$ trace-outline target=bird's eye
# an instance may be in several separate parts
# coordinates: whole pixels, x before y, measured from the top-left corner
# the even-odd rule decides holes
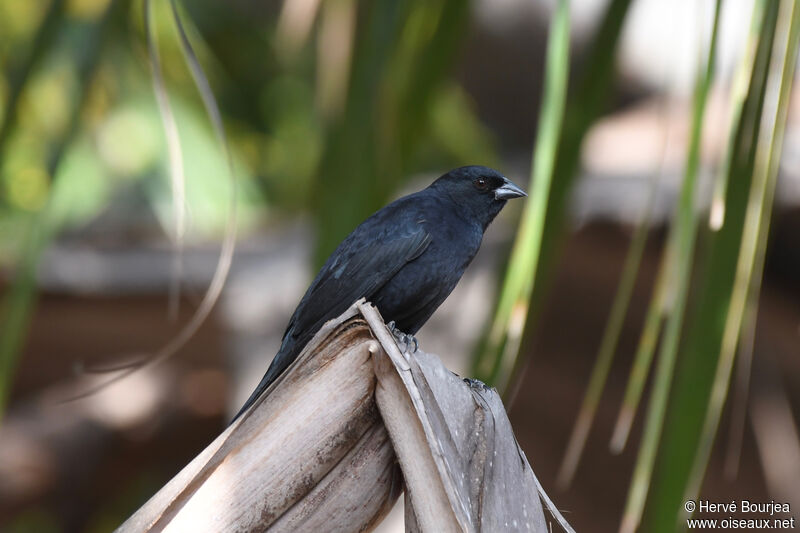
[[[483,177],[479,177],[474,180],[474,186],[479,190],[483,191],[487,189],[488,185],[487,179]]]

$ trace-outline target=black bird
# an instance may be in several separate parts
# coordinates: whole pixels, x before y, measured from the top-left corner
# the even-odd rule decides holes
[[[393,321],[396,329],[413,336],[452,291],[478,250],[485,230],[509,199],[527,195],[524,191],[496,171],[482,166],[467,166],[452,170],[440,177],[425,189],[394,201],[368,218],[347,236],[327,260],[313,281],[290,319],[279,350],[260,383],[234,419],[238,418],[296,358],[305,345],[325,322],[340,315],[355,301],[363,297],[376,306],[385,320]]]

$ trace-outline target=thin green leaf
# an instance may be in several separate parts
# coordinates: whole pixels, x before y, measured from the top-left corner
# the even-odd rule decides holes
[[[27,330],[27,326],[35,304],[36,286],[35,273],[41,254],[57,232],[60,222],[57,206],[59,193],[58,183],[54,181],[46,203],[39,212],[30,217],[21,261],[17,269],[17,273],[0,307],[0,417],[3,414],[16,364]],[[104,41],[108,36],[109,21],[119,10],[123,2],[118,0],[109,4],[104,14],[83,36],[83,41],[75,53],[79,82],[81,86],[87,86],[98,66]],[[64,154],[78,131],[80,117],[87,91],[82,91],[72,107],[66,129],[61,137],[53,144],[45,166],[48,176],[56,176]]]
[[[327,116],[325,149],[318,169],[312,203],[318,238],[313,261],[319,266],[344,236],[390,197],[404,176],[414,169],[409,168],[411,157],[428,132],[431,101],[450,67],[464,33],[462,29],[467,22],[469,4],[460,0],[434,0],[401,2],[395,1],[359,5],[358,23],[354,29],[354,44],[345,102],[341,111]]]
[[[656,280],[656,284],[646,312],[644,325],[641,334],[627,384],[622,404],[612,436],[610,446],[611,453],[621,453],[627,442],[630,431],[650,369],[666,312],[666,297],[670,249],[668,245],[663,252]]]
[[[738,472],[744,435],[751,374],[754,351],[755,331],[757,322],[757,316],[767,239],[758,243],[756,264],[752,276],[750,292],[747,299],[747,306],[743,320],[742,331],[740,339],[736,364],[737,372],[734,396],[731,409],[731,418],[724,470],[727,479],[733,481],[738,476]]]
[[[52,0],[33,40],[29,54],[20,68],[9,73],[9,84],[8,97],[4,105],[6,111],[0,124],[0,152],[4,149],[7,138],[16,119],[16,114],[19,108],[18,103],[21,95],[31,74],[49,49],[53,39],[57,33],[57,27],[63,15],[65,0]]]
[[[695,209],[695,191],[700,159],[700,149],[705,109],[712,78],[722,0],[718,0],[715,6],[713,26],[704,70],[699,73],[695,91],[690,140],[684,180],[681,191],[676,217],[671,230],[675,232],[675,300],[666,324],[657,367],[654,384],[650,399],[644,433],[628,495],[620,529],[622,533],[631,533],[638,528],[643,513],[655,461],[656,453],[663,426],[669,392],[672,381],[689,290],[697,228]]]
[[[528,310],[542,242],[547,204],[550,195],[558,141],[561,133],[566,97],[569,68],[570,17],[568,0],[560,0],[554,13],[548,42],[542,103],[531,177],[531,193],[524,209],[519,230],[516,237],[495,317],[488,335],[489,352],[500,354],[494,359],[484,359],[484,366],[478,368],[480,377],[488,376],[488,381],[503,389],[508,382],[519,347]]]
[[[296,58],[295,57],[309,39],[312,27],[320,8],[320,0],[284,0],[278,19],[276,30],[276,47],[283,58],[288,62]]]
[[[663,321],[665,283],[659,273],[656,291],[657,297],[651,300],[646,316],[645,324],[631,371],[622,404],[610,443],[610,448],[613,453],[620,453],[625,447],[646,380],[655,350],[656,343]],[[714,231],[723,225],[725,212],[724,201],[731,165],[735,155],[736,125],[740,121],[755,60],[755,52],[763,18],[763,1],[755,2],[748,43],[746,51],[738,67],[731,91],[732,110],[731,117],[731,127],[726,154],[716,180],[709,221],[709,225]]]
[[[753,173],[756,147],[777,15],[777,2],[768,2],[764,11],[764,22],[756,54],[756,62],[743,113],[736,127],[736,148],[726,195],[725,223],[717,232],[706,232],[707,253],[697,275],[690,314],[672,387],[658,454],[654,469],[642,526],[644,530],[656,532],[673,532],[682,513],[683,501],[705,419],[723,336],[724,324],[733,289],[746,209]]]
[[[17,268],[17,273],[8,291],[4,297],[0,311],[0,418],[4,412],[17,360],[27,329],[28,324],[34,305],[34,298],[36,291],[36,283],[35,274],[38,261],[45,244],[50,241],[50,236],[41,223],[36,220],[30,220],[25,237],[25,252]]]
[[[762,29],[764,4],[763,0],[756,0],[754,3],[750,29],[746,45],[746,50],[737,68],[732,84],[730,97],[732,103],[731,124],[725,157],[716,177],[709,218],[709,225],[712,230],[717,230],[723,226],[725,215],[725,199],[731,166],[735,157],[735,140],[736,130],[735,126],[740,121],[746,99],[749,82],[753,74],[758,38]]]
[[[703,478],[728,392],[731,371],[752,284],[753,275],[763,264],[763,259],[758,256],[759,243],[766,243],[771,214],[792,85],[800,39],[800,8],[794,0],[783,0],[780,7],[772,63],[764,106],[766,112],[763,116],[756,152],[755,168],[744,223],[736,268],[736,276],[725,322],[716,373],[700,439],[689,480],[685,498],[696,499]]]
[[[650,181],[647,201],[639,221],[626,257],[618,287],[614,298],[587,389],[557,477],[557,483],[563,488],[569,487],[578,465],[586,441],[612,364],[639,270],[647,238],[658,189],[660,172],[654,172]]]
[[[566,208],[566,202],[576,178],[582,140],[589,127],[601,112],[613,77],[615,52],[624,20],[630,6],[630,0],[612,0],[608,6],[598,30],[592,40],[582,76],[576,86],[576,90],[568,95],[557,145],[552,175],[556,178],[552,182],[546,202],[543,223],[544,231],[541,235],[538,255],[534,259],[536,266],[527,285],[531,287],[527,304],[513,308],[514,292],[508,289],[509,295],[502,307],[499,303],[494,321],[496,331],[522,330],[535,314],[536,308],[542,300],[550,270],[555,256],[554,250],[562,229]],[[474,372],[479,378],[498,386],[503,385],[493,381],[493,374],[499,374],[502,368],[509,379],[518,374],[515,370],[522,364],[519,353],[506,348],[506,340],[495,335],[495,342],[490,342],[491,331],[478,351],[474,366]],[[527,272],[517,272],[509,265],[504,285],[519,287],[525,285],[522,280],[512,279],[530,274]],[[503,353],[510,354],[503,364]]]
[[[653,293],[646,312],[644,324],[640,337],[621,406],[609,446],[612,453],[621,453],[627,444],[634,418],[639,406],[665,320],[674,304],[677,285],[675,277],[678,239],[678,233],[671,228],[662,253]]]
[[[755,262],[751,278],[750,287],[743,319],[738,351],[736,387],[731,410],[731,421],[729,431],[728,447],[724,468],[726,476],[733,481],[737,476],[747,412],[747,403],[752,365],[757,315],[762,277],[768,240],[765,233],[764,238],[760,238],[757,243]],[[750,39],[757,43],[763,21],[764,0],[758,0],[754,6],[754,20],[752,26],[757,28],[757,31],[751,32]]]

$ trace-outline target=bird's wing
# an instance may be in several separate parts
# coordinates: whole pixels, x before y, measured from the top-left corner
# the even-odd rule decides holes
[[[421,255],[430,243],[431,236],[420,223],[416,222],[401,228],[396,227],[389,228],[377,235],[360,235],[356,232],[344,242],[322,269],[303,298],[289,324],[287,334],[294,332],[297,336],[312,335],[326,321],[339,315],[356,300],[362,297],[369,298],[386,283],[406,264]]]
[[[431,241],[431,236],[422,225],[423,221],[419,220],[409,224],[380,224],[381,231],[374,231],[375,226],[363,225],[356,229],[337,249],[322,268],[302,299],[289,322],[281,347],[261,381],[234,419],[235,420],[254,403],[269,386],[294,360],[304,346],[325,322],[340,315],[354,302],[362,297],[369,298],[395,275],[403,266],[423,253]]]

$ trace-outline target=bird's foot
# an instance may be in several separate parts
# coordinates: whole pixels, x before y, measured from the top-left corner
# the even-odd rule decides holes
[[[418,340],[412,335],[404,333],[396,327],[395,321],[391,321],[386,325],[398,344],[401,345],[403,353],[415,354],[418,350]],[[413,349],[409,350],[413,345]]]
[[[472,388],[484,389],[485,390],[490,390],[490,387],[480,380],[471,378],[463,378],[463,381]]]

